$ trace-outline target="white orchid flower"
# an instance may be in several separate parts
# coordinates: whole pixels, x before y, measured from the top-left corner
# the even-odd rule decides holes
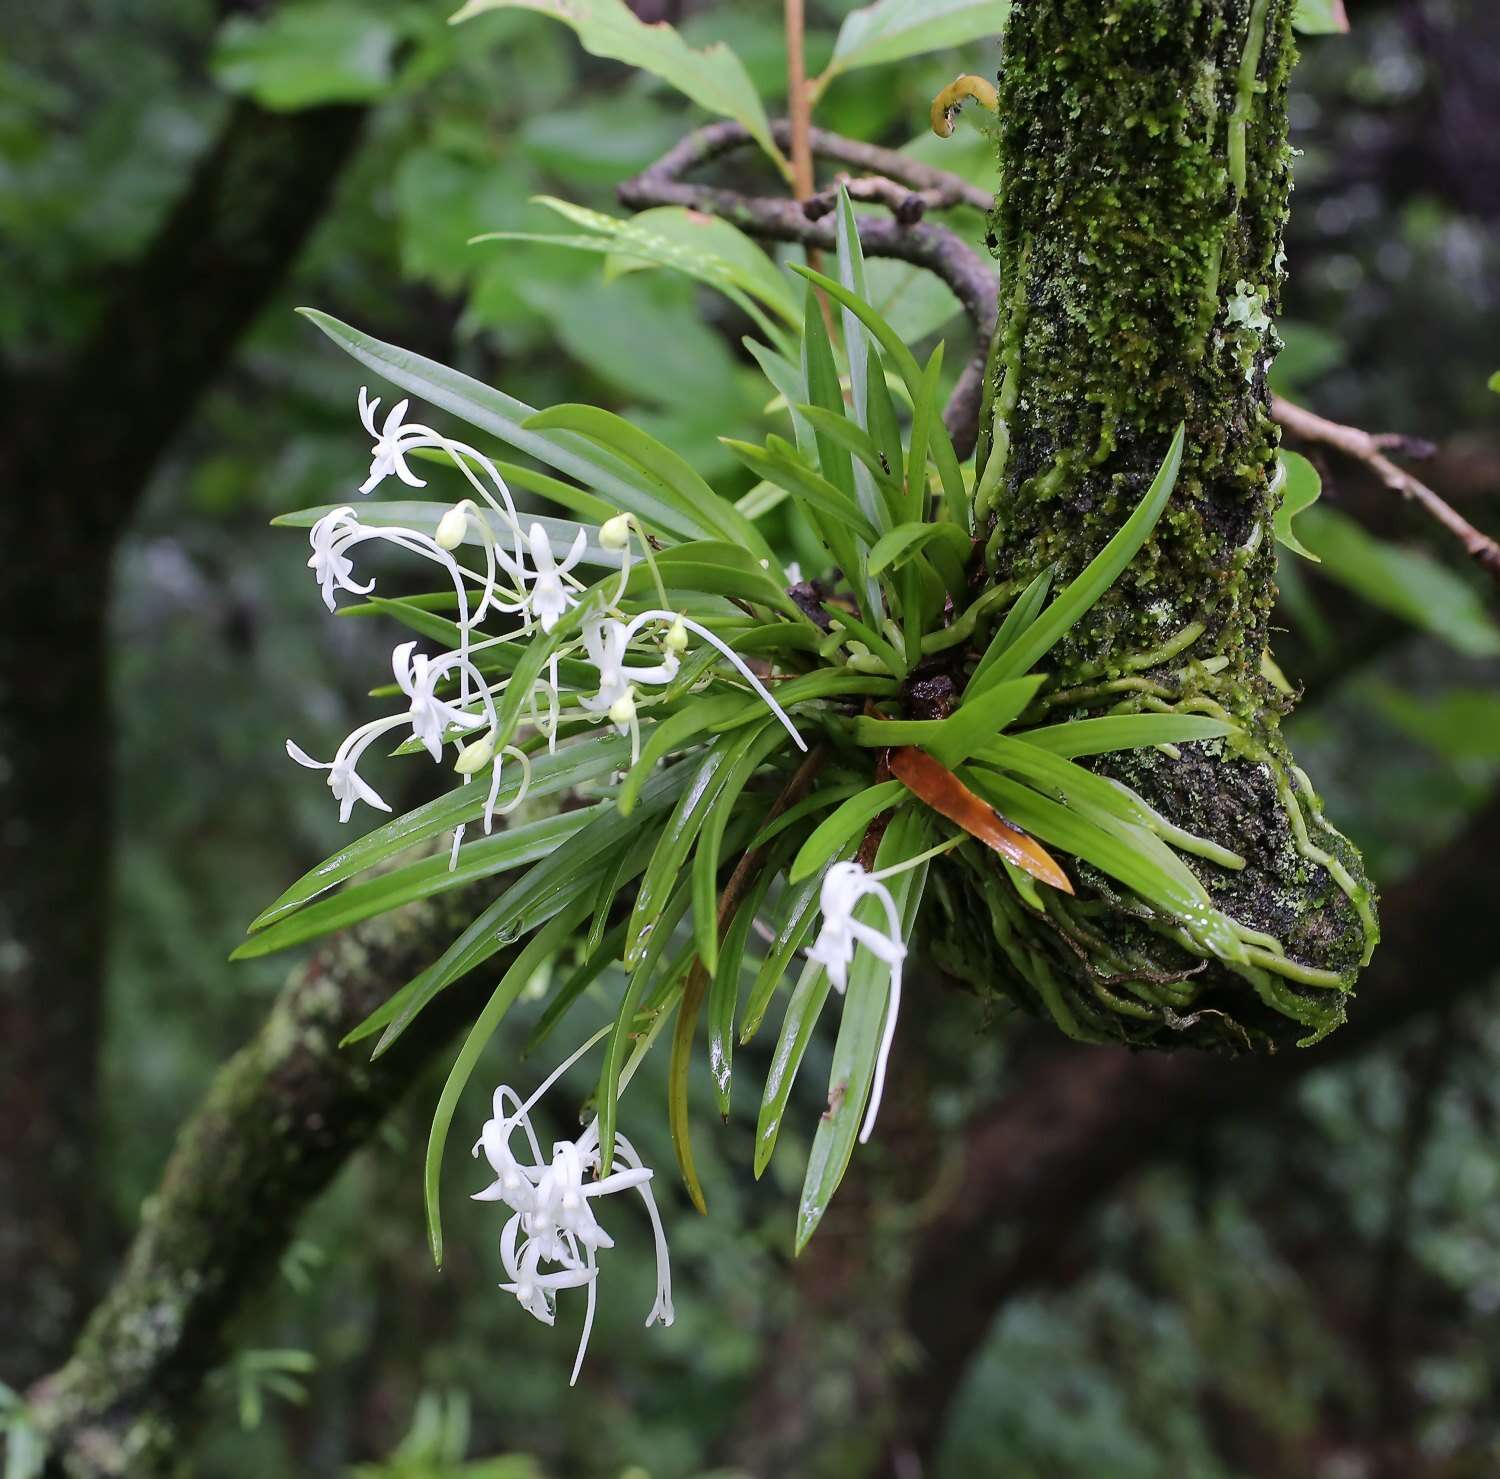
[[[297,763],[307,768],[329,771],[327,783],[336,799],[340,802],[340,823],[347,823],[356,802],[361,801],[388,813],[392,808],[358,775],[355,768],[363,752],[374,739],[405,722],[405,716],[395,716],[374,721],[356,730],[343,741],[331,762],[318,762],[289,738],[286,742],[287,754]]]
[[[330,612],[336,609],[335,592],[342,590],[366,596],[374,589],[374,579],[362,586],[352,579],[353,565],[346,552],[353,540],[349,538],[350,531],[364,532],[358,523],[351,507],[342,506],[332,510],[317,521],[309,532],[309,541],[312,551],[307,563],[314,571],[320,586],[324,602]]]
[[[591,1332],[596,1302],[597,1253],[614,1247],[614,1240],[599,1222],[593,1204],[611,1195],[636,1188],[645,1202],[656,1245],[657,1291],[645,1324],[673,1321],[668,1248],[650,1185],[653,1174],[624,1135],[616,1135],[617,1156],[623,1167],[601,1178],[597,1117],[576,1140],[555,1143],[550,1162],[544,1162],[529,1112],[561,1074],[607,1034],[607,1028],[584,1043],[525,1101],[504,1084],[495,1091],[492,1117],[485,1125],[473,1154],[484,1154],[496,1178],[491,1185],[473,1196],[475,1200],[503,1202],[512,1212],[500,1239],[501,1260],[508,1280],[499,1286],[542,1323],[555,1323],[557,1292],[568,1288],[587,1287],[585,1317],[571,1379],[577,1381]],[[519,1156],[513,1142],[519,1131],[525,1139]]]
[[[416,488],[426,487],[426,483],[412,472],[405,458],[405,452],[411,449],[411,442],[403,443],[402,439],[409,429],[402,423],[411,401],[403,399],[395,404],[388,413],[383,426],[377,427],[375,418],[381,398],[369,399],[367,387],[361,387],[359,394],[360,417],[365,428],[375,439],[369,476],[358,492],[366,495],[393,473],[406,485]]]
[[[532,568],[529,609],[544,631],[549,633],[576,600],[562,580],[581,560],[587,544],[586,531],[580,528],[568,553],[560,563],[555,561],[545,527],[534,521],[529,528],[528,542]]]
[[[435,761],[441,761],[443,738],[449,727],[466,730],[495,725],[494,709],[481,677],[471,663],[454,652],[434,660],[416,651],[417,643],[409,640],[393,649],[392,666],[399,689],[411,700],[406,717],[411,722],[413,734],[424,746]],[[484,694],[486,714],[472,714],[438,698],[434,692],[438,683],[456,669],[476,681]]]

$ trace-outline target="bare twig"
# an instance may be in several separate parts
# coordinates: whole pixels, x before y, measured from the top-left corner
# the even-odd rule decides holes
[[[725,188],[688,182],[682,176],[753,141],[739,124],[720,123],[693,132],[640,175],[619,185],[619,200],[633,210],[671,204],[722,217],[757,238],[833,250],[837,238],[832,220],[810,218],[801,202],[779,196],[753,196]],[[860,222],[860,243],[867,256],[900,259],[929,270],[948,284],[976,328],[977,352],[960,377],[943,415],[960,456],[967,456],[974,446],[986,358],[997,319],[999,282],[979,254],[950,229],[930,223],[866,218]],[[955,203],[975,205],[974,189],[952,175],[897,154],[814,129],[809,132],[812,154],[875,171],[921,192],[932,191]],[[783,122],[773,129],[779,143],[790,137]]]
[[[1327,420],[1278,396],[1273,398],[1272,414],[1281,426],[1300,441],[1329,447],[1364,465],[1385,487],[1418,506],[1460,541],[1472,559],[1490,574],[1500,581],[1500,543],[1478,530],[1428,486],[1393,462],[1386,454],[1386,448],[1398,449],[1406,455],[1423,455],[1429,451],[1426,444],[1380,436]]]
[[[790,133],[790,150],[793,173],[793,188],[797,200],[806,200],[814,193],[813,155],[810,145],[811,115],[811,98],[807,84],[805,61],[805,21],[803,0],[785,0],[785,21],[788,74],[788,98]]]

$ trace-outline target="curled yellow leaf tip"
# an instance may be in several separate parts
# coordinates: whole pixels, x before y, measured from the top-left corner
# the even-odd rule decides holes
[[[966,99],[973,99],[992,113],[998,113],[998,95],[995,86],[987,79],[971,74],[963,74],[946,87],[934,98],[931,108],[931,125],[934,133],[941,138],[948,138],[954,133],[955,121]]]

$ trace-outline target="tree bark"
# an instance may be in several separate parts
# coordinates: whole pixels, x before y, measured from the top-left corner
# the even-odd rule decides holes
[[[494,891],[485,884],[379,916],[326,943],[292,975],[259,1034],[219,1071],[203,1104],[183,1129],[117,1279],[89,1320],[67,1364],[30,1391],[33,1416],[50,1448],[48,1473],[70,1479],[135,1479],[172,1472],[200,1386],[225,1353],[231,1322],[286,1247],[302,1213],[373,1130],[428,1061],[475,1014],[512,952],[503,952],[473,976],[441,993],[389,1052],[371,1063],[367,1043],[341,1050],[338,1042],[393,992],[440,954]]]
[[[1290,0],[1018,0],[1004,36],[999,115],[1000,184],[991,228],[1002,270],[1002,302],[981,436],[976,514],[988,579],[1023,585],[1051,566],[1058,588],[1098,553],[1140,501],[1182,424],[1186,447],[1174,493],[1152,536],[1120,579],[1052,652],[1048,719],[1171,709],[1231,718],[1240,728],[1235,738],[1113,754],[1096,767],[1129,784],[1170,822],[1245,859],[1242,869],[1189,857],[1214,904],[1257,942],[1239,959],[1201,943],[1189,912],[1150,911],[1084,866],[1087,902],[1079,912],[1064,900],[1042,917],[1019,906],[1000,919],[993,894],[961,866],[944,865],[955,899],[942,944],[945,964],[983,990],[1001,990],[1086,1041],[1266,1050],[1322,1036],[1344,1020],[1346,995],[1378,937],[1370,889],[1355,849],[1322,818],[1321,805],[1278,732],[1285,698],[1262,673],[1275,587],[1276,438],[1264,376],[1278,344],[1271,323],[1284,273],[1280,248],[1290,181],[1286,81],[1294,57]],[[994,920],[993,939],[973,930],[975,917]]]
[[[98,325],[72,362],[51,374],[13,371],[0,389],[0,544],[9,556],[0,592],[0,1073],[0,1121],[10,1127],[0,1167],[0,1307],[7,1311],[7,1337],[0,1349],[0,1379],[18,1385],[35,1378],[66,1350],[93,1293],[98,1233],[92,1160],[97,1135],[95,1077],[110,888],[112,789],[106,631],[113,551],[159,459],[292,263],[357,141],[362,110],[340,107],[277,116],[241,102],[143,257],[125,273]]]

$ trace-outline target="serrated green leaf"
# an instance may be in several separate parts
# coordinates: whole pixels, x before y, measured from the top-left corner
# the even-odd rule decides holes
[[[1474,589],[1460,576],[1422,552],[1377,539],[1344,513],[1319,505],[1300,515],[1300,537],[1321,559],[1320,574],[1348,588],[1375,607],[1392,612],[1419,629],[1435,635],[1463,654],[1479,658],[1500,655],[1500,631]]]
[[[572,238],[573,245],[590,245],[613,253],[624,253],[679,270],[724,291],[739,290],[749,293],[795,327],[800,321],[799,309],[786,277],[758,244],[728,220],[679,207],[656,207],[624,220],[546,195],[536,201],[599,236],[597,244]],[[475,243],[524,237],[528,233],[494,232],[475,238]]]
[[[1001,35],[1009,9],[1009,0],[880,0],[849,13],[842,23],[829,67],[819,82],[820,88],[834,77],[851,69],[892,62]]]

